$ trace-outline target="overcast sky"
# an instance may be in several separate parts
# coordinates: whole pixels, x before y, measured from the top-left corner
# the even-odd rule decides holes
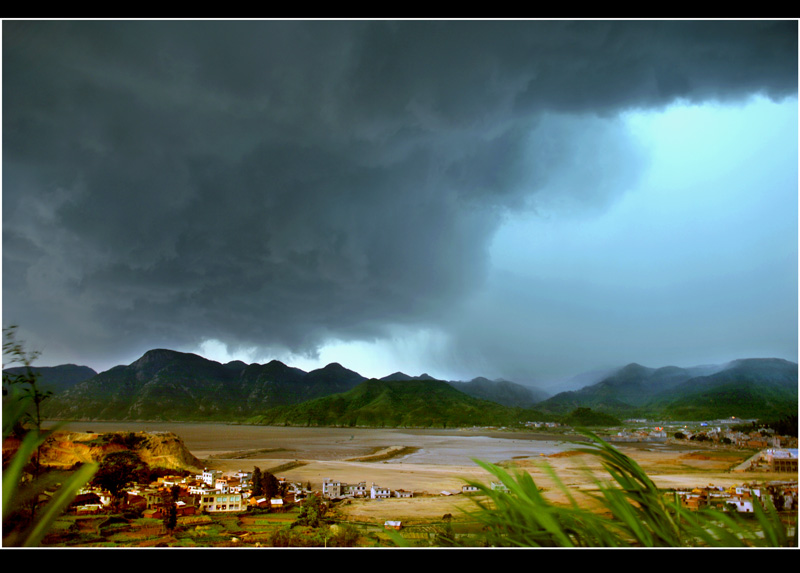
[[[398,370],[450,379],[484,376],[531,383],[629,363],[689,366],[753,357],[798,358],[798,25],[796,21],[609,21],[105,22],[3,22],[3,325],[16,324],[29,347],[43,352],[38,365],[84,364],[100,370],[132,362],[152,347],[194,352],[219,361],[266,362],[275,358],[307,370],[336,361],[366,376],[381,377]]]

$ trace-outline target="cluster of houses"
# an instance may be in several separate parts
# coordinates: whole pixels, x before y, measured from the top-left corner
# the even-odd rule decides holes
[[[700,429],[695,431],[684,428],[678,431],[685,436],[681,439],[707,441],[715,443],[728,444],[743,448],[763,449],[770,448],[797,448],[797,437],[780,435],[770,428],[765,428],[748,432],[736,431],[721,425],[715,425],[701,424]]]
[[[251,507],[281,509],[301,501],[313,492],[302,484],[288,482],[283,478],[277,478],[281,496],[268,499],[252,495],[252,472],[239,471],[227,474],[219,470],[205,468],[202,473],[192,476],[167,476],[158,478],[157,482],[145,485],[140,484],[126,489],[123,507],[141,511],[144,517],[162,518],[166,499],[171,498],[173,489],[177,487],[176,505],[178,517],[205,513],[229,513],[242,512]],[[322,484],[322,497],[332,500],[355,498],[384,499],[393,498],[410,498],[415,496],[413,491],[383,487],[373,483],[368,487],[366,482],[351,484],[325,477]],[[74,500],[71,509],[78,514],[91,514],[103,512],[111,505],[113,500],[108,492],[93,486],[86,486]],[[464,485],[460,491],[441,491],[440,495],[468,494],[479,491],[475,486]],[[503,484],[492,482],[491,489],[503,489]]]
[[[179,516],[192,515],[203,513],[227,513],[244,511],[249,507],[269,507],[278,509],[302,500],[311,492],[300,484],[287,482],[282,478],[278,478],[279,487],[283,493],[281,497],[268,499],[252,495],[252,472],[239,471],[228,475],[221,471],[205,468],[202,473],[191,476],[167,476],[159,478],[155,483],[127,488],[123,505],[128,508],[142,510],[144,517],[161,517],[166,496],[171,494],[173,488],[177,485],[177,498],[176,505]],[[87,486],[79,494],[73,502],[72,509],[79,514],[99,513],[112,504],[111,495],[97,487]]]
[[[609,441],[624,442],[665,442],[671,439],[688,440],[746,448],[760,449],[773,448],[797,448],[797,437],[780,435],[770,428],[765,428],[748,432],[736,431],[721,423],[711,424],[705,422],[700,424],[698,428],[692,429],[685,426],[676,426],[668,428],[663,426],[646,427],[620,430],[617,434],[609,437]]]
[[[768,499],[778,511],[796,512],[798,508],[798,484],[794,482],[771,482],[763,485],[747,484],[726,488],[711,485],[686,491],[679,491],[675,492],[684,507],[691,509],[697,509],[708,507],[743,513],[754,513],[754,500],[758,500],[763,506]]]
[[[333,500],[359,498],[381,499],[396,498],[409,498],[414,497],[414,492],[401,489],[395,490],[378,486],[373,483],[368,489],[365,482],[360,482],[356,484],[349,484],[326,477],[323,481],[323,497]],[[438,495],[449,496],[461,493],[467,494],[480,492],[477,486],[466,484],[458,491],[442,490]],[[508,491],[507,487],[499,482],[490,482],[490,489]]]
[[[557,422],[547,422],[531,421],[527,421],[524,425],[528,428],[557,428],[562,426],[562,424]]]
[[[612,442],[667,442],[667,434],[663,427],[655,427],[651,429],[644,428],[635,430],[629,429],[620,430],[616,435],[609,436],[608,440]]]
[[[322,494],[324,498],[331,499],[360,498],[381,499],[385,499],[393,497],[402,498],[409,498],[414,496],[413,492],[401,489],[395,490],[388,488],[379,486],[373,483],[368,489],[365,482],[360,482],[356,484],[349,484],[329,478],[324,478],[322,486]]]

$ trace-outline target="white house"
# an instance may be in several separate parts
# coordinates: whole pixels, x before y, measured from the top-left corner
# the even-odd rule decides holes
[[[752,500],[729,500],[725,502],[730,505],[739,512],[744,513],[753,513],[753,504]]]
[[[391,492],[389,488],[385,488],[377,486],[373,483],[370,490],[370,499],[385,499],[391,497]]]
[[[197,479],[203,481],[207,484],[213,487],[215,483],[218,478],[222,477],[223,473],[221,470],[209,470],[208,468],[204,468],[203,473],[197,476]]]
[[[347,484],[344,489],[346,495],[356,497],[366,497],[368,494],[368,490],[365,482],[360,482],[357,484]]]

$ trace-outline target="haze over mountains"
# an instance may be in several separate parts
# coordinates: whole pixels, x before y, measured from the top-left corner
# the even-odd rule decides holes
[[[721,365],[649,368],[635,363],[606,373],[595,373],[600,379],[579,389],[550,395],[543,391],[504,380],[439,381],[426,374],[412,376],[399,371],[376,381],[335,363],[307,372],[275,360],[265,364],[246,364],[238,360],[223,364],[192,354],[156,348],[129,365],[121,365],[101,373],[74,365],[38,368],[41,388],[55,393],[46,403],[46,416],[65,419],[224,421],[319,425],[466,425],[501,422],[519,415],[531,420],[564,416],[578,408],[588,408],[620,417],[663,416],[673,419],[703,419],[721,417],[760,418],[797,414],[797,363],[779,359],[744,359]],[[13,374],[22,369],[14,368],[4,371]]]
[[[700,419],[719,416],[722,411],[729,410],[728,416],[745,417],[762,417],[776,414],[787,415],[797,411],[798,364],[780,359],[745,359],[718,366],[704,366],[692,368],[665,367],[654,369],[635,364],[629,364],[599,382],[576,391],[560,393],[536,406],[551,412],[566,412],[578,407],[589,407],[618,414],[643,412],[647,414],[658,412],[676,419]]]

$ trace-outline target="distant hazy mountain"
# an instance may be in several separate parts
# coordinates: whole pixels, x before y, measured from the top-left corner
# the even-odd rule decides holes
[[[651,403],[651,407],[660,409],[674,418],[692,419],[735,416],[741,418],[778,418],[789,415],[796,415],[798,406],[798,364],[778,359],[747,359],[732,362],[716,373],[693,378],[679,385],[668,395],[660,395]]]
[[[98,374],[90,367],[71,364],[50,367],[32,367],[31,370],[38,375],[37,384],[40,390],[44,391],[61,392],[81,382]],[[23,374],[27,371],[26,367],[13,367],[2,370],[11,375]]]
[[[691,368],[666,367],[650,368],[633,363],[612,373],[596,383],[576,391],[562,392],[536,406],[544,412],[564,413],[580,407],[589,407],[599,411],[626,416],[660,413],[676,418],[699,419],[714,417],[761,417],[778,416],[797,409],[797,364],[779,359],[751,359],[735,361],[721,366],[702,366]]]
[[[307,373],[275,361],[262,365],[246,365],[240,361],[223,364],[192,354],[159,349],[147,352],[138,360],[127,366],[118,366],[88,379],[46,401],[45,415],[54,418],[95,419],[238,420],[277,405],[298,403],[321,396],[348,390],[364,380],[362,376],[335,363]]]
[[[573,376],[565,377],[551,381],[543,385],[543,390],[552,396],[560,393],[579,390],[587,386],[593,385],[611,375],[619,370],[619,368],[612,368],[614,369],[596,370],[586,372]]]
[[[389,375],[379,379],[385,381],[393,381],[416,380],[436,380],[436,378],[432,377],[426,373],[424,373],[418,376],[411,376],[406,374],[402,372],[396,372]]]
[[[529,408],[546,399],[548,395],[544,392],[506,380],[498,380],[494,381],[483,377],[478,377],[468,382],[449,382],[453,387],[473,397],[488,400],[510,407]]]
[[[545,392],[537,390],[512,382],[504,380],[492,380],[482,377],[478,377],[468,381],[444,381],[458,390],[475,398],[491,401],[509,407],[528,408],[548,397]],[[426,373],[419,376],[411,376],[401,372],[396,372],[379,380],[388,381],[437,380]]]

